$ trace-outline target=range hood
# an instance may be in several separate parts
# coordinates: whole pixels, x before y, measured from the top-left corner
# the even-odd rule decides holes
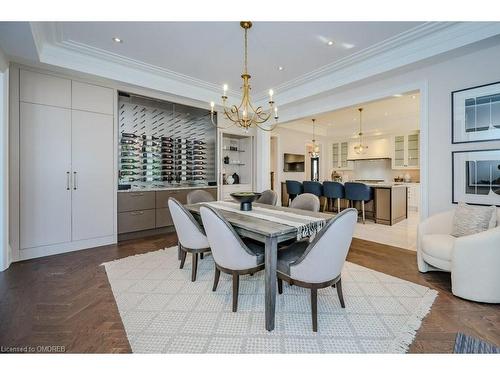
[[[366,156],[362,155],[359,155],[359,157],[351,158],[346,159],[349,161],[358,161],[375,160],[391,160],[391,158],[389,157],[379,157],[367,155]]]

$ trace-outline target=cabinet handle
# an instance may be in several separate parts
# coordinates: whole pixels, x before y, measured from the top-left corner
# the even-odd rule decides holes
[[[131,215],[136,216],[145,214],[144,213],[144,211],[137,211],[135,212],[131,212]]]
[[[66,190],[70,190],[70,173],[68,170],[66,173]]]
[[[77,190],[78,186],[77,188],[77,173],[75,170],[73,173],[73,190]]]
[[[144,195],[144,193],[133,193],[131,194],[130,195],[130,196],[135,197],[139,197]]]

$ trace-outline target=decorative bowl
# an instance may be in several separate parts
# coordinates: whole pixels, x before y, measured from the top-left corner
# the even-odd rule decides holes
[[[236,193],[232,193],[230,194],[233,199],[240,203],[240,210],[243,211],[251,211],[252,209],[252,202],[253,202],[258,199],[261,195],[261,193],[249,192],[238,192]]]

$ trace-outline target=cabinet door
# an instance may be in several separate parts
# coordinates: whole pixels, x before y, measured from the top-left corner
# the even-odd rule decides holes
[[[71,170],[71,113],[69,109],[20,102],[20,249],[69,242],[71,241],[71,192],[69,184],[69,174]]]
[[[340,156],[339,143],[333,143],[332,146],[332,167],[333,169],[337,169],[341,167],[340,163],[339,154]]]
[[[348,160],[347,162],[348,154],[348,142],[342,142],[340,145],[340,156],[341,168],[348,168]]]
[[[74,109],[113,115],[113,97],[114,91],[109,88],[98,86],[76,81],[72,81],[72,109]]]
[[[72,175],[73,179],[72,202],[73,215],[72,236],[73,241],[108,236],[113,234],[114,228],[114,209],[115,205],[114,182],[114,162],[113,117],[108,115],[72,110]]]
[[[393,167],[400,168],[404,167],[405,163],[405,137],[403,136],[395,136],[394,139],[394,150]]]
[[[412,135],[408,135],[407,146],[407,164],[406,164],[408,167],[417,168],[419,167],[419,134],[410,134]]]
[[[70,108],[71,104],[71,81],[66,79],[50,75],[33,72],[25,70],[20,70],[20,100],[24,102]]]

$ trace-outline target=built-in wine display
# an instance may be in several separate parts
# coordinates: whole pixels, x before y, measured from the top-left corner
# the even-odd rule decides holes
[[[119,109],[119,180],[120,184],[128,184],[147,187],[182,185],[206,185],[212,181],[216,181],[215,164],[215,150],[216,130],[211,123],[208,110],[183,105],[120,93],[118,105]]]

